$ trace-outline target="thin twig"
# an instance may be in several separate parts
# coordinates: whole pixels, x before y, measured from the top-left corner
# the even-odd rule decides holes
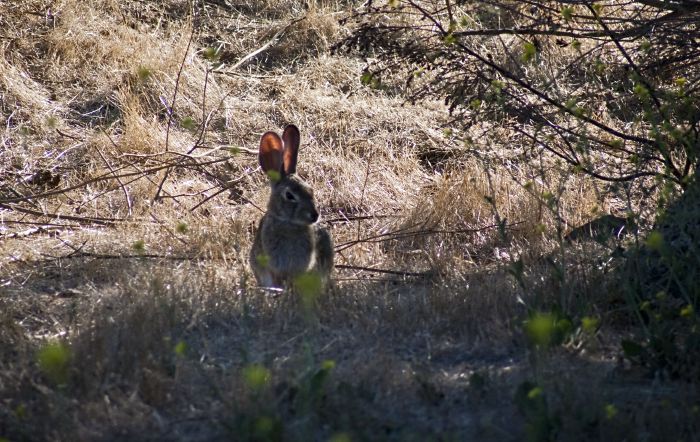
[[[0,208],[2,208],[41,217],[56,219],[64,219],[83,223],[105,225],[110,225],[127,220],[123,218],[113,218],[91,217],[83,217],[42,212],[7,204],[0,203]]]
[[[20,232],[7,233],[0,235],[0,239],[5,239],[22,238],[30,236],[35,234],[46,233],[50,231],[57,231],[66,229],[71,228],[66,226],[61,226],[43,224]]]
[[[336,265],[335,268],[338,269],[356,270],[377,273],[390,274],[395,275],[417,277],[426,277],[430,276],[433,272],[414,272],[400,271],[384,269],[379,269],[370,267],[347,265]]]
[[[389,218],[398,218],[398,215],[358,215],[356,216],[347,216],[328,219],[324,219],[323,222],[330,224],[335,223],[345,223],[360,220],[386,219]]]
[[[52,196],[64,194],[70,191],[83,188],[88,185],[99,182],[111,180],[117,177],[123,178],[136,176],[140,177],[166,169],[176,167],[188,167],[195,168],[219,163],[228,161],[228,158],[205,161],[200,163],[194,162],[187,165],[183,164],[185,160],[192,160],[195,158],[189,157],[185,157],[173,163],[167,163],[163,165],[150,168],[135,172],[131,172],[115,175],[108,173],[89,179],[75,185],[60,189],[53,190],[27,196],[11,198],[0,199],[0,204],[6,204],[20,202],[29,202],[34,201]],[[125,168],[129,166],[121,166],[118,170]]]
[[[44,255],[53,260],[60,259],[89,258],[102,259],[108,260],[113,259],[132,259],[137,258],[173,260],[182,261],[198,259],[197,257],[191,256],[171,256],[156,254],[131,254],[127,255],[109,254],[101,254],[89,252],[82,252],[78,253],[73,253],[63,256]]]
[[[290,27],[306,18],[305,15],[299,18],[295,19],[291,21],[281,29],[275,33],[273,37],[262,46],[246,55],[233,65],[230,67],[229,71],[220,71],[218,68],[214,70],[214,72],[227,74],[231,71],[234,71],[241,66],[251,59],[268,49],[275,44]]]
[[[389,232],[370,236],[359,240],[355,240],[340,244],[335,247],[336,253],[358,244],[367,243],[375,243],[414,237],[432,235],[445,235],[472,234],[491,229],[501,227],[498,223],[493,225],[485,226],[480,228],[472,229],[443,230],[431,229],[409,232],[405,232],[409,227],[400,231]],[[512,227],[523,223],[523,221],[518,222],[505,225],[504,227]]]
[[[228,190],[228,189],[224,187],[210,195],[205,197],[205,198],[190,209],[190,212],[192,212],[213,198]]]
[[[181,77],[191,45],[194,39],[195,32],[194,11],[192,13],[192,28],[186,49],[176,77],[175,85],[172,100],[169,104],[167,125],[166,129],[165,146],[165,151],[169,152],[169,136],[175,110],[177,95],[178,94]],[[154,202],[159,200],[163,186],[169,175],[170,169],[166,169],[163,178],[160,183],[153,199]]]

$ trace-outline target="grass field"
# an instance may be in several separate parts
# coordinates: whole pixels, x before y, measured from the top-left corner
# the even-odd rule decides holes
[[[0,440],[290,440],[294,441],[431,440],[697,440],[700,406],[696,384],[650,377],[621,357],[620,340],[632,332],[615,258],[606,247],[591,241],[569,244],[561,239],[565,233],[602,213],[619,213],[625,202],[591,179],[554,172],[532,192],[528,168],[487,167],[454,137],[448,113],[440,101],[409,104],[398,90],[368,88],[360,82],[365,60],[330,50],[350,30],[340,22],[355,5],[338,1],[259,0],[254,2],[101,0],[0,2],[0,111],[3,123],[0,152]],[[333,287],[311,298],[258,288],[246,260],[269,193],[265,175],[257,168],[257,148],[261,134],[295,123],[303,132],[298,172],[314,187],[324,224],[330,229],[337,250]],[[547,322],[554,304],[568,317],[566,338],[555,346],[543,345],[536,323]],[[540,196],[546,190],[561,193],[558,216],[554,216]],[[495,128],[478,134],[480,142],[494,145],[508,137]]]

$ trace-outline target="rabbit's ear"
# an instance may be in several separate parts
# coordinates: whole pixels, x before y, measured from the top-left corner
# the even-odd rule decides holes
[[[298,129],[295,125],[287,125],[283,133],[284,149],[283,161],[285,174],[292,174],[296,172],[297,159],[300,142],[300,133]]]
[[[264,172],[274,171],[279,173],[283,173],[283,156],[284,146],[282,141],[276,133],[272,132],[267,132],[261,137],[259,152],[259,162]]]

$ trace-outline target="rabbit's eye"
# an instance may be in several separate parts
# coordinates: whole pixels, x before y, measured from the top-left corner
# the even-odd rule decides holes
[[[289,201],[296,201],[297,199],[296,197],[291,191],[287,190],[284,195],[285,199]]]

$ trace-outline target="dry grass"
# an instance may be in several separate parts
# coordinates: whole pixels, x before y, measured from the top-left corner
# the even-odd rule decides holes
[[[189,50],[192,21],[189,2],[91,1],[62,0],[47,9],[39,0],[0,6],[0,107],[5,125],[0,141],[0,199],[57,192],[14,207],[77,219],[30,215],[3,207],[0,220],[0,436],[15,440],[129,440],[324,440],[345,435],[354,440],[487,440],[522,439],[524,423],[512,400],[518,383],[534,377],[557,387],[559,378],[569,385],[571,402],[560,406],[563,413],[585,407],[589,390],[598,409],[610,402],[629,405],[633,395],[609,393],[600,374],[612,370],[608,336],[593,338],[590,357],[573,344],[541,373],[543,364],[530,362],[520,327],[528,312],[554,303],[585,314],[606,315],[595,304],[608,302],[606,269],[593,267],[597,254],[576,249],[561,258],[571,272],[562,281],[541,258],[560,246],[562,222],[548,210],[540,195],[547,189],[561,190],[561,212],[573,225],[589,219],[593,208],[609,206],[583,178],[552,175],[527,187],[538,170],[486,169],[441,129],[449,119],[440,103],[406,104],[401,98],[360,86],[361,61],[328,53],[331,42],[344,32],[337,20],[348,6],[337,2],[260,1],[237,8],[210,1],[200,10]],[[292,121],[302,129],[300,172],[312,185],[340,253],[335,286],[310,306],[290,294],[276,296],[256,288],[246,262],[254,228],[269,195],[253,154],[261,134]],[[303,16],[271,47],[233,73],[207,73],[206,46],[220,46],[221,71],[261,46],[293,19]],[[160,200],[153,201],[168,166],[187,154],[202,138],[192,157],[213,163],[203,168],[186,163],[167,172]],[[53,366],[41,360],[47,342],[64,342],[67,362]],[[520,282],[510,271],[519,259],[533,264]],[[31,179],[42,170],[60,179],[54,186]],[[106,226],[79,220],[93,217],[126,219]],[[324,361],[335,361],[328,378],[322,378]],[[208,199],[227,182],[230,190]],[[362,267],[389,270],[396,274],[370,272]],[[66,369],[65,377],[56,380],[54,371]],[[501,219],[509,226],[502,232],[496,226]],[[100,180],[116,173],[132,175]]]

